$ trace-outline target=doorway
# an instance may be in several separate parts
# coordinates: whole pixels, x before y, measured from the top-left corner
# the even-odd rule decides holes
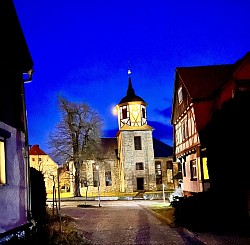
[[[139,191],[143,191],[144,189],[144,178],[137,178],[137,190]]]

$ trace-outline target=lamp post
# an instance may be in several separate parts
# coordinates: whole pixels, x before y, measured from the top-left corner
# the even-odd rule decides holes
[[[60,172],[58,167],[57,169],[57,176],[58,190],[58,208],[60,211],[60,203],[61,205],[60,200],[60,183],[59,176]]]
[[[98,184],[98,205],[100,208],[100,185],[99,170],[99,165],[96,165],[97,175],[98,181],[97,186]]]
[[[165,189],[165,184],[164,183],[162,184],[163,188],[163,199],[165,205],[165,194],[164,187]]]

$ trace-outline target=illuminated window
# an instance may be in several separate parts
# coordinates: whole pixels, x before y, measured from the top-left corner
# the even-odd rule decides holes
[[[197,167],[196,160],[191,160],[190,163],[191,176],[191,180],[197,180]]]
[[[2,140],[0,140],[0,184],[6,184],[6,166],[5,151],[5,142]]]
[[[155,164],[155,168],[156,180],[156,184],[162,184],[162,174],[161,163],[160,161],[156,161]]]
[[[178,99],[179,105],[183,100],[183,95],[182,86],[180,86],[178,90]]]
[[[135,136],[134,138],[134,142],[135,150],[141,150],[142,149],[141,144],[141,136]]]
[[[208,170],[207,163],[207,159],[205,156],[203,159],[202,157],[203,171],[203,176],[204,180],[208,180],[209,178]]]
[[[5,130],[0,128],[0,184],[6,184],[6,153],[6,139],[11,137],[11,133]]]
[[[137,162],[136,165],[136,170],[143,170],[144,168],[143,163],[141,162]]]

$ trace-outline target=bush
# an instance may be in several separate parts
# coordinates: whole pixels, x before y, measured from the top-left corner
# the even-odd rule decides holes
[[[196,193],[192,196],[186,197],[172,204],[175,209],[174,217],[175,215],[175,223],[179,226],[185,227],[195,231],[199,231],[202,232],[206,231],[227,232],[227,231],[234,232],[243,232],[248,231],[249,227],[249,220],[243,216],[241,214],[240,206],[235,205],[234,207],[230,204],[231,196],[208,191],[209,192]]]
[[[30,169],[30,173],[31,193],[31,206],[32,218],[39,224],[37,225],[42,225],[46,223],[47,214],[46,211],[46,198],[47,200],[46,193],[46,189],[43,174],[39,171],[32,167]]]
[[[83,235],[78,232],[74,224],[74,220],[70,217],[66,216],[54,215],[51,214],[51,210],[49,208],[48,210],[49,219],[48,228],[49,233],[48,236],[49,244],[52,245],[85,245],[90,244],[84,237]]]
[[[182,226],[188,228],[192,230],[201,231],[210,230],[214,223],[216,217],[215,213],[215,201],[210,192],[205,192],[201,193],[198,193],[188,197],[182,198],[178,201],[173,203],[173,207],[175,208],[175,222],[178,226]]]

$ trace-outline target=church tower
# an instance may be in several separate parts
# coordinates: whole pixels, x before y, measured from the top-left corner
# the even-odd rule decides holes
[[[153,139],[152,134],[153,128],[147,124],[146,108],[147,104],[142,98],[136,95],[132,85],[131,77],[129,72],[127,95],[123,98],[121,100],[117,106],[119,130],[117,134],[118,144],[118,149],[120,169],[120,191],[125,193],[140,191],[156,191],[155,168],[154,160]]]

